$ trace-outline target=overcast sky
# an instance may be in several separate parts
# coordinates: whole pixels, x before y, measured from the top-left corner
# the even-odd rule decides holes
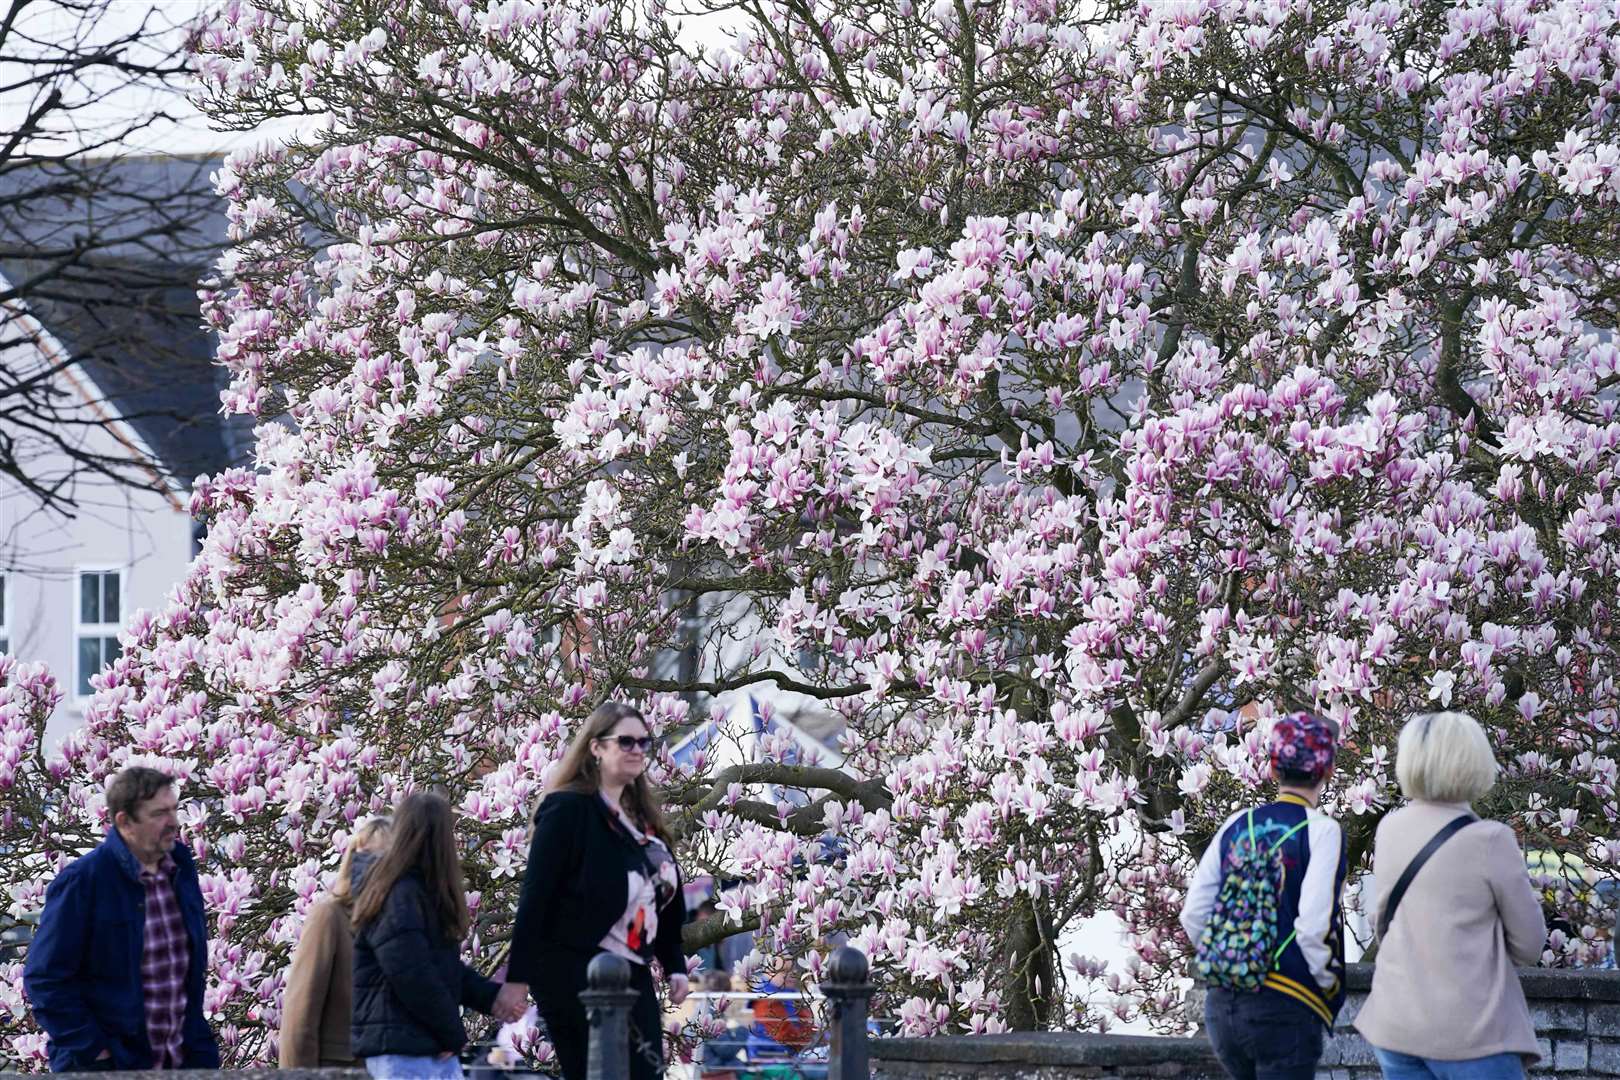
[[[100,131],[127,125],[131,119],[159,109],[175,117],[175,121],[156,124],[135,134],[123,148],[134,152],[180,154],[216,152],[259,141],[261,134],[214,131],[182,93],[157,93],[126,87],[95,102],[75,115],[80,127]],[[105,12],[93,26],[82,27],[79,18],[52,0],[37,0],[24,9],[17,36],[55,44],[56,48],[78,36],[90,44],[104,43],[137,30],[145,18],[166,30],[156,39],[162,48],[176,47],[183,39],[182,27],[206,10],[211,0],[104,0]],[[23,116],[37,87],[0,93],[0,117]],[[25,66],[15,61],[0,61],[0,87],[21,82],[28,72]],[[72,90],[82,97],[106,93],[103,86],[78,86]],[[10,41],[6,52],[16,54],[28,49],[28,42]],[[11,6],[0,0],[0,16]]]
[[[127,148],[136,152],[180,154],[218,152],[259,142],[273,134],[287,134],[301,121],[290,121],[271,130],[247,133],[211,131],[205,118],[180,93],[160,95],[123,91],[100,102],[80,115],[98,128],[125,123],[158,107],[178,118],[177,122],[155,125],[131,139]],[[156,12],[157,24],[173,28],[161,40],[166,47],[184,40],[180,29],[221,0],[99,0],[105,8],[105,15],[89,32],[93,41],[106,41],[132,32]],[[21,23],[28,37],[59,43],[79,33],[77,18],[64,11],[58,0],[30,0]],[[688,14],[680,19],[687,38],[705,50],[721,44],[730,36],[725,29],[731,19],[723,14],[700,17]],[[30,103],[27,93],[0,94],[0,117],[20,116]],[[20,81],[19,64],[0,61],[0,87]],[[0,19],[9,8],[11,0],[0,0]]]

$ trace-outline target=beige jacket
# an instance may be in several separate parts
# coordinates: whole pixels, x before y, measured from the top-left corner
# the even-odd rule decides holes
[[[1510,1052],[1522,1054],[1530,1064],[1539,1058],[1534,1026],[1514,968],[1539,962],[1547,931],[1518,841],[1507,825],[1482,819],[1456,832],[1416,874],[1400,903],[1378,953],[1370,995],[1354,1025],[1373,1046],[1405,1054],[1443,1060],[1463,1060]],[[1411,860],[1446,823],[1468,810],[1468,806],[1415,801],[1385,817],[1377,830],[1374,863],[1377,892],[1370,914],[1374,927],[1389,893]]]
[[[323,897],[311,907],[294,954],[284,991],[279,1048],[279,1064],[282,1069],[355,1065],[351,1048],[353,943],[349,908],[334,897]]]

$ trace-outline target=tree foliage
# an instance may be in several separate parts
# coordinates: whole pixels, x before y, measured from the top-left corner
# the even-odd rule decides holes
[[[574,721],[607,695],[640,697],[660,730],[682,732],[717,693],[770,685],[839,715],[841,763],[808,764],[790,739],[763,740],[752,761],[663,766],[689,868],[739,879],[722,910],[816,974],[836,932],[872,956],[885,1010],[909,1032],[1092,1026],[1141,1013],[1174,1027],[1187,946],[1173,925],[1191,852],[1263,781],[1267,720],[1293,703],[1331,714],[1346,734],[1332,806],[1363,869],[1377,818],[1395,802],[1393,734],[1414,709],[1465,707],[1487,724],[1505,771],[1485,810],[1512,819],[1530,847],[1563,851],[1571,880],[1547,884],[1578,930],[1549,942],[1550,962],[1598,955],[1591,880],[1613,874],[1617,457],[1614,314],[1620,31],[1611,12],[1578,0],[1369,3],[1221,0],[1176,3],[739,1],[685,25],[660,3],[285,3],[230,3],[200,41],[209,115],[244,130],[288,114],[317,118],[309,136],[233,157],[219,175],[235,242],[208,306],[234,377],[226,406],[260,418],[257,470],[229,471],[196,488],[209,539],[168,609],[138,617],[83,729],[49,765],[24,733],[13,844],[36,858],[9,886],[14,905],[37,903],[46,874],[100,819],[99,780],[129,759],[157,759],[181,770],[219,937],[210,1005],[238,1062],[270,1054],[283,967],[301,917],[354,820],[415,784],[445,784],[462,807],[479,923],[474,952],[493,963],[511,914],[526,816]],[[693,596],[709,600],[716,634],[751,640],[738,662],[685,681],[654,670]],[[1124,919],[1137,960],[1113,972],[1057,946],[1082,919],[1108,908]]]

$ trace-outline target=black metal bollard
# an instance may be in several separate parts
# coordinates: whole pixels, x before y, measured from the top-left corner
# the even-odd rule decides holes
[[[638,993],[629,987],[631,975],[629,961],[604,952],[590,962],[587,974],[587,988],[579,994],[585,1007],[590,1028],[587,1080],[629,1080],[629,1015]]]
[[[874,989],[869,980],[868,961],[859,950],[846,946],[835,951],[828,963],[828,977],[822,982],[822,990],[829,1002],[832,1022],[828,1080],[870,1080],[867,1028],[869,1002]]]

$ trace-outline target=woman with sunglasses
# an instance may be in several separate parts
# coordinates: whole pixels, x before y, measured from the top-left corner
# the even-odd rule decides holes
[[[598,953],[611,952],[630,962],[633,986],[639,995],[630,1017],[632,1080],[649,1080],[663,1075],[662,1021],[652,973],[655,960],[668,982],[671,1004],[681,1004],[689,989],[681,937],[685,908],[673,841],[645,772],[653,741],[641,712],[627,705],[607,701],[590,715],[549,777],[535,819],[527,867],[514,927],[507,976],[510,983],[529,985],[566,1080],[586,1080],[589,1027],[578,993],[585,988],[588,964]]]

